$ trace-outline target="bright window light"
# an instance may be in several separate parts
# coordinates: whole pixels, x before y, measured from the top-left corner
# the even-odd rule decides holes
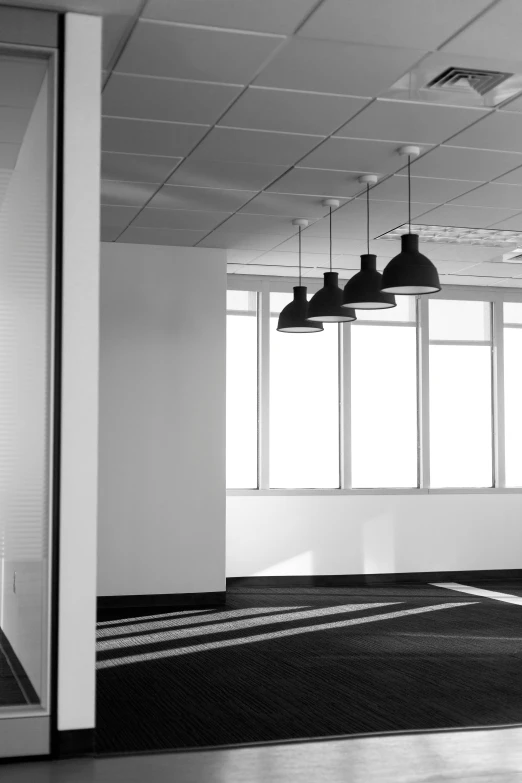
[[[352,486],[356,488],[417,487],[417,429],[416,328],[412,327],[364,325],[358,327],[355,323],[351,328],[351,421],[352,443]]]
[[[291,301],[292,294],[271,294],[270,355],[270,482],[271,488],[339,488],[339,386],[338,363],[338,325],[326,325],[323,332],[302,335],[281,333],[276,330],[279,310]]]
[[[492,417],[491,384],[491,347],[482,345],[430,345],[430,471],[432,487],[492,487]]]
[[[256,488],[258,484],[257,475],[258,399],[257,334],[257,311],[256,302],[257,296],[254,292],[229,291],[227,295],[227,307],[233,310],[235,314],[227,314],[227,373],[226,418],[226,480],[227,488],[243,489]],[[237,311],[245,311],[245,314],[237,314]]]
[[[505,426],[505,463],[506,485],[510,487],[522,487],[522,361],[522,328],[504,328],[504,368]],[[516,314],[509,313],[509,318],[513,318]],[[522,304],[518,306],[522,314]]]
[[[490,340],[490,303],[478,301],[448,300],[433,299],[429,303],[430,331],[430,340],[455,340],[486,341]]]

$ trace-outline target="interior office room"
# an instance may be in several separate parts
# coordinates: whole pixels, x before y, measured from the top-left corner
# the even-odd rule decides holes
[[[478,781],[522,781],[522,59],[519,54],[522,4],[516,0],[0,0],[0,781],[15,783],[179,782],[232,783]]]

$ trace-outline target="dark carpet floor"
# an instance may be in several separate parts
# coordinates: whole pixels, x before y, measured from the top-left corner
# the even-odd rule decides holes
[[[97,715],[97,750],[100,754],[272,741],[369,732],[485,726],[522,722],[522,607],[428,586],[239,589],[229,592],[224,609],[131,616],[122,612],[99,624]]]

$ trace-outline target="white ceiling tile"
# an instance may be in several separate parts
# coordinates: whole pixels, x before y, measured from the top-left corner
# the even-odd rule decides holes
[[[218,228],[201,242],[201,246],[208,247],[222,248],[230,250],[241,250],[250,251],[255,250],[264,251],[273,249],[279,245],[287,239],[287,235],[255,234],[226,233],[222,228]]]
[[[481,228],[488,227],[498,221],[507,219],[515,214],[514,210],[494,208],[463,206],[458,206],[453,204],[438,207],[416,219],[419,224],[426,225],[455,226],[473,228]]]
[[[144,183],[106,180],[102,180],[101,185],[101,204],[135,206],[141,207],[150,199],[157,189],[157,185]]]
[[[103,115],[112,116],[197,124],[211,125],[216,121],[240,92],[242,88],[238,86],[214,84],[113,73],[103,93]]]
[[[412,174],[416,176],[422,176],[457,179],[484,182],[491,180],[522,164],[522,157],[520,153],[478,150],[443,145],[429,152],[419,159],[412,162]]]
[[[273,87],[348,95],[373,97],[390,88],[394,82],[412,66],[425,53],[419,50],[369,46],[314,40],[303,38],[293,38],[270,60],[256,80],[256,84]]]
[[[101,223],[104,225],[122,228],[126,226],[132,221],[139,211],[139,207],[105,205],[102,205],[101,210]]]
[[[508,52],[518,52],[520,45],[520,0],[503,0],[499,3],[494,5],[473,23],[467,27],[444,46],[443,51],[472,55],[479,53],[485,58],[504,58]]]
[[[411,177],[411,196],[420,202],[428,204],[441,204],[466,192],[477,185],[465,180],[441,179],[433,177]],[[408,183],[407,176],[401,174],[392,176],[371,189],[371,198],[383,200],[392,200],[407,201],[408,195]]]
[[[287,170],[287,166],[281,166],[270,164],[257,164],[234,161],[197,160],[191,155],[176,170],[168,182],[173,184],[224,189],[233,189],[257,191],[264,188],[280,176]]]
[[[231,263],[238,264],[246,264],[255,259],[259,257],[263,252],[258,250],[249,251],[245,250],[238,250],[230,249],[227,253],[227,261]]]
[[[519,95],[507,104],[502,107],[502,111],[509,112],[522,112],[522,95]]]
[[[182,229],[208,232],[212,230],[227,218],[230,214],[221,212],[206,212],[202,210],[191,210],[157,209],[146,207],[140,213],[134,221],[132,225],[138,227],[169,229]]]
[[[518,185],[522,185],[522,166],[519,167],[497,178],[495,182],[501,183]]]
[[[338,131],[335,136],[393,141],[397,143],[426,144],[439,144],[481,117],[486,110],[420,103],[379,99],[372,103]]]
[[[19,149],[20,148],[18,144],[0,142],[0,169],[4,169],[11,170],[15,167],[18,155]]]
[[[163,157],[152,155],[139,155],[120,153],[102,152],[101,161],[101,174],[103,178],[111,180],[137,182],[163,183],[183,158]]]
[[[443,286],[448,285],[455,285],[478,286],[489,287],[501,285],[505,284],[505,280],[501,278],[485,276],[479,277],[481,276],[461,275],[451,274],[449,275],[443,275],[440,277],[440,281]]]
[[[346,255],[359,256],[366,251],[366,241],[361,239],[359,240],[338,235],[333,235],[332,250],[334,255]],[[302,233],[302,253],[317,254],[323,256],[329,253],[330,242],[328,236],[313,236],[306,231]],[[277,249],[279,251],[285,251],[298,252],[298,237],[294,235],[281,244]]]
[[[247,30],[270,33],[291,34],[316,3],[316,0],[149,0],[143,14],[144,18],[163,20],[174,22]]]
[[[223,190],[211,188],[202,188],[168,185],[164,185],[150,202],[149,206],[158,209],[184,209],[189,211],[196,210],[225,212],[232,213],[252,197],[254,193],[249,191],[239,190]]]
[[[487,261],[499,255],[499,248],[484,246],[457,244],[447,243],[421,242],[421,250],[427,256],[436,264],[446,261],[456,262],[461,264],[461,269],[471,266],[483,261]],[[383,239],[382,243],[391,241]]]
[[[100,242],[111,242],[115,241],[122,232],[123,228],[120,226],[112,226],[104,224],[101,224],[100,229]]]
[[[522,288],[522,277],[518,278],[511,278],[505,279],[495,284],[505,287]]]
[[[103,67],[106,68],[110,65],[122,39],[127,35],[134,20],[134,16],[138,12],[140,0],[133,0],[126,4],[125,8],[117,9],[118,12],[104,15],[103,19],[102,36],[102,59]],[[118,11],[124,11],[122,14]]]
[[[505,230],[522,231],[522,213],[500,221],[496,223],[490,225],[497,230]]]
[[[240,273],[240,271],[243,267],[245,263],[227,263],[227,275],[232,274]]]
[[[522,152],[522,115],[500,111],[496,111],[481,119],[474,125],[451,139],[451,146],[513,152]]]
[[[177,246],[193,246],[206,235],[206,231],[175,230],[152,228],[137,227],[131,226],[125,230],[118,240],[120,243]]]
[[[136,26],[117,65],[118,72],[204,81],[222,82],[236,84],[248,84],[265,61],[281,43],[284,39],[275,36],[252,34],[148,21],[140,21]]]
[[[300,35],[316,38],[401,47],[415,46],[427,50],[435,49],[485,8],[491,0],[461,0],[457,3],[451,0],[386,0],[325,0],[300,30]]]
[[[220,125],[232,127],[324,135],[329,135],[366,105],[367,99],[347,96],[313,93],[258,87],[249,87],[243,95],[237,100],[220,121]]]
[[[322,139],[317,136],[291,134],[251,130],[241,130],[218,127],[214,127],[194,152],[192,160],[208,160],[239,161],[259,164],[292,165],[311,150]]]
[[[507,208],[514,210],[522,210],[522,186],[517,185],[503,184],[494,182],[485,184],[455,199],[452,203],[465,205]]]
[[[291,273],[287,266],[264,265],[260,264],[261,258],[258,263],[249,264],[241,269],[241,274],[252,275],[262,275],[288,277],[295,277],[295,283],[297,286],[297,275]],[[315,275],[315,269],[302,267],[302,277],[309,277]]]
[[[148,121],[142,120],[111,118],[105,117],[102,122],[102,150],[112,152],[120,152],[155,155],[170,157],[185,157],[209,129],[205,126]]]
[[[333,213],[333,230],[336,235],[359,239],[366,238],[366,201],[364,196],[348,202]],[[379,201],[374,199],[371,203],[370,226],[370,235],[372,239],[381,234],[405,223],[408,215],[408,206],[406,202],[392,201]],[[306,235],[328,237],[329,229],[328,220],[320,220],[306,229]],[[430,209],[433,205],[413,202],[411,206],[412,217],[416,217]]]
[[[430,252],[430,248],[426,243],[423,247],[423,253],[429,257],[435,264],[438,272],[441,275],[462,273],[470,268],[474,268],[475,264],[472,264],[468,261],[444,260],[433,259],[433,258]]]
[[[264,232],[273,235],[291,236],[298,232],[298,227],[292,224],[292,218],[283,215],[255,214],[249,214],[245,212],[239,212],[231,216],[222,226],[223,232],[238,233],[240,234],[245,233],[260,234]]]
[[[397,154],[398,145],[394,142],[388,142],[359,139],[352,139],[337,137],[333,137],[326,140],[302,160],[299,162],[302,166],[314,168],[332,169],[356,172],[370,172],[380,174],[391,173],[405,166],[405,158]]]
[[[479,264],[476,266],[470,267],[465,270],[466,274],[471,276],[475,276],[501,277],[510,278],[522,275],[522,264],[512,263],[486,263],[488,262]]]
[[[299,258],[298,252],[290,251],[283,251],[276,250],[265,253],[257,259],[258,263],[264,263],[273,264],[298,268]],[[329,254],[323,254],[301,253],[302,265],[310,268],[329,264]],[[336,262],[343,256],[337,255],[333,256],[334,262],[334,266],[337,266]]]
[[[289,220],[300,217],[305,218],[318,218],[324,216],[328,211],[328,207],[323,206],[321,197],[302,195],[293,195],[264,192],[254,197],[251,201],[242,208],[242,213],[246,213],[270,215],[282,215],[287,216]]]
[[[353,196],[360,192],[363,187],[358,180],[359,174],[355,172],[337,171],[332,170],[296,167],[290,170],[267,189],[270,192],[293,194],[307,194],[316,196],[345,198]]]

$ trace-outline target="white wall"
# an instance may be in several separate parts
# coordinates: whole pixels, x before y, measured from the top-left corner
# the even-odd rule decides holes
[[[465,494],[325,496],[228,496],[227,501],[227,576],[326,575],[393,573],[452,570],[522,569],[522,494]]]
[[[45,674],[47,663],[48,472],[49,356],[49,291],[51,275],[50,239],[52,222],[50,192],[51,181],[49,147],[48,79],[42,67],[43,82],[29,121],[14,172],[1,172],[9,182],[0,207],[0,486],[0,624],[39,696],[45,701]]]
[[[99,532],[98,594],[105,596],[163,594],[225,590],[225,352],[226,262],[224,250],[118,244],[101,245]]]
[[[95,726],[96,565],[98,422],[99,258],[100,148],[101,114],[101,18],[66,13],[65,40],[63,224],[63,309],[60,522],[58,699],[58,730],[88,729]]]

